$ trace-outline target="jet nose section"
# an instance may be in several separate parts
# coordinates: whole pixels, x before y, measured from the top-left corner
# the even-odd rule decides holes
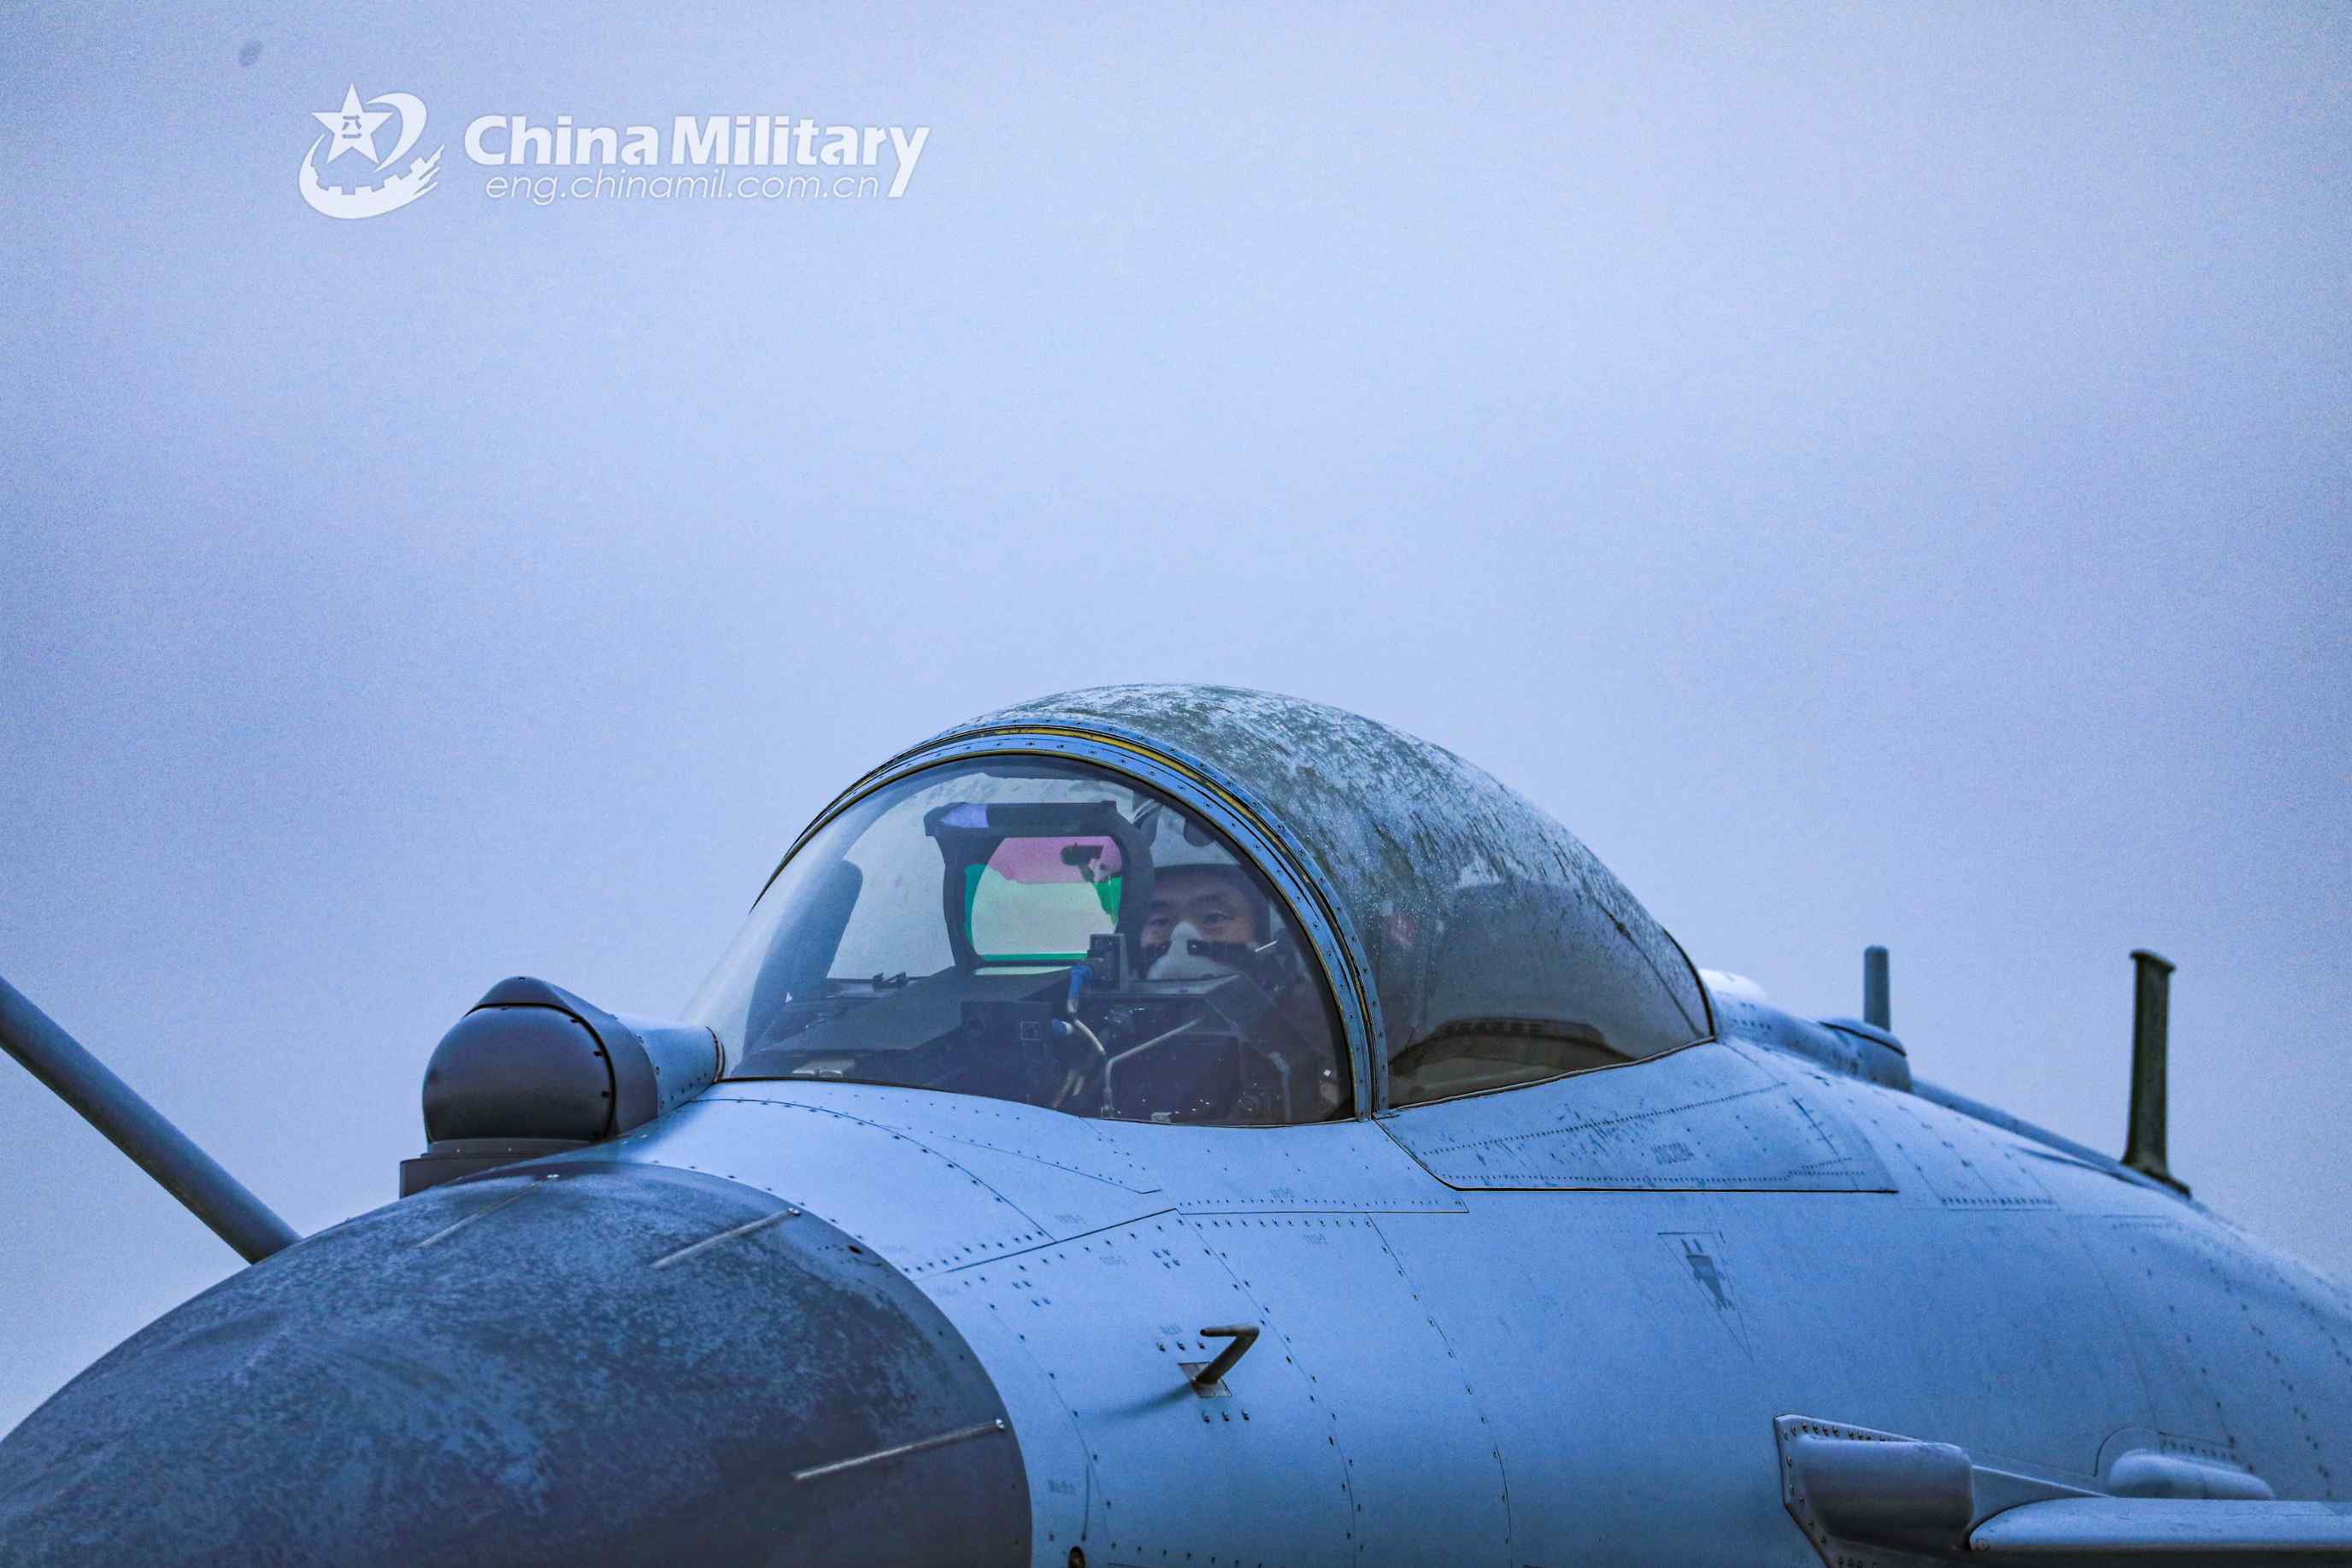
[[[1029,1563],[1027,1482],[1002,1400],[955,1328],[903,1275],[837,1230],[761,1191],[697,1173],[616,1162],[568,1161],[444,1186],[321,1232],[169,1312],[93,1365],[0,1442],[0,1538],[11,1564],[688,1563],[960,1564]]]

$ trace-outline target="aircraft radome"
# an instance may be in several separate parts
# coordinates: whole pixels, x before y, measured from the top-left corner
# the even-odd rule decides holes
[[[2352,1563],[2352,1296],[2200,1207],[2164,1167],[2164,960],[2141,954],[2132,1148],[2115,1160],[1916,1078],[1873,971],[1864,1019],[1802,1019],[1700,969],[1574,836],[1452,753],[1330,707],[1223,688],[1083,691],[993,713],[919,744],[856,781],[801,835],[682,1019],[622,1018],[539,979],[502,981],[433,1051],[423,1085],[427,1148],[402,1168],[400,1200],[300,1239],[14,991],[0,987],[0,1037],[254,1262],[101,1357],[0,1442],[0,1555],[11,1563],[1310,1565]]]

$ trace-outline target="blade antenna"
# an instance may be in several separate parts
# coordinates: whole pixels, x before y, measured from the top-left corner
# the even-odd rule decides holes
[[[2168,987],[2175,965],[2151,950],[2135,949],[2131,955],[2136,967],[2133,1071],[2126,1145],[2121,1163],[2189,1196],[2189,1189],[2169,1172],[2168,1159]]]

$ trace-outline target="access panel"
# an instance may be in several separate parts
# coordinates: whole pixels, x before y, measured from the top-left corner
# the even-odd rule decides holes
[[[1850,1123],[1832,1098],[1804,1076],[1783,1073],[1744,1047],[1711,1042],[1646,1061],[1528,1086],[1399,1111],[1381,1124],[1437,1178],[1456,1189],[1614,1189],[1791,1191],[1889,1191],[1895,1185],[1868,1142]]]
[[[1256,1214],[1194,1219],[1195,1228],[1266,1313],[1267,1339],[1303,1369],[1348,1482],[1356,1559],[1360,1564],[1503,1565],[1513,1563],[1508,1479],[1496,1429],[1482,1409],[1475,1380],[1434,1312],[1382,1238],[1376,1218],[1362,1215]]]
[[[1083,1441],[1090,1469],[1082,1549],[1087,1564],[1246,1563],[1350,1565],[1357,1562],[1354,1500],[1328,1408],[1310,1377],[1268,1327],[1266,1313],[1184,1218],[1168,1215],[960,1271],[958,1288],[979,1294],[1045,1370]],[[1212,1361],[1226,1341],[1202,1336],[1202,1328],[1259,1324],[1263,1334],[1211,1397],[1195,1391],[1186,1367]]]

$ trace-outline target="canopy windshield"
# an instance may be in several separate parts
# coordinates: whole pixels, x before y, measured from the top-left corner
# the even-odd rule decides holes
[[[1348,1078],[1326,986],[1282,899],[1219,835],[1155,793],[1109,771],[1060,759],[992,756],[921,769],[853,803],[800,847],[760,900],[742,932],[688,1009],[727,1041],[735,1078],[794,1078],[897,1084],[1018,1100],[1078,1114],[1162,1122],[1274,1124],[1324,1120],[1349,1111]]]

